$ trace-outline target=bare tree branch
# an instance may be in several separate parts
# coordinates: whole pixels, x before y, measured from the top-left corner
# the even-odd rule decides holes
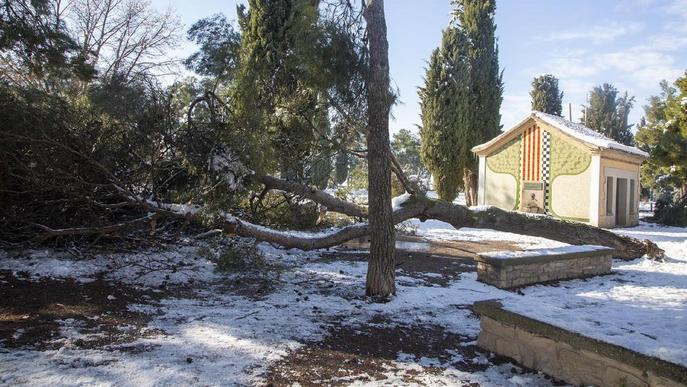
[[[103,235],[112,234],[123,230],[137,227],[143,224],[147,224],[157,218],[159,214],[153,213],[140,218],[129,221],[104,226],[82,227],[73,228],[55,229],[39,224],[32,224],[37,227],[38,227],[44,231],[44,234],[38,235],[35,239],[38,243],[50,238],[65,236],[88,235]]]
[[[271,176],[265,175],[259,176],[255,179],[269,188],[289,192],[307,198],[327,207],[328,210],[345,214],[356,217],[367,218],[367,209],[358,205],[335,197],[313,187],[281,179]]]
[[[76,0],[65,12],[69,20],[71,29],[78,38],[82,53],[90,57],[93,65],[100,70],[103,77],[107,78],[117,73],[124,75],[127,79],[134,75],[171,62],[158,60],[166,55],[178,42],[178,34],[181,27],[178,17],[169,10],[160,13],[152,9],[148,2],[141,0]]]
[[[392,170],[399,180],[404,188],[406,192],[412,195],[417,193],[416,191],[405,174],[401,166],[396,157],[391,149],[389,149],[389,155],[391,163]]]

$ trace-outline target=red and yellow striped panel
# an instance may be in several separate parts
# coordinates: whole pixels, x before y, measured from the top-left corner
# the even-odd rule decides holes
[[[526,128],[523,134],[523,152],[522,181],[539,181],[541,176],[541,128],[537,126],[531,126],[533,127]]]

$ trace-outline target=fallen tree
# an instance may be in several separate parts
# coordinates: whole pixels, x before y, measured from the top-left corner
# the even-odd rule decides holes
[[[81,157],[101,170],[110,184],[99,184],[115,188],[110,194],[124,199],[114,204],[103,204],[89,199],[107,210],[120,210],[126,207],[140,209],[132,212],[129,220],[103,225],[84,224],[73,228],[53,228],[34,222],[31,226],[37,230],[29,240],[41,242],[51,239],[78,236],[96,237],[119,234],[122,230],[145,227],[156,217],[139,210],[182,220],[184,224],[191,222],[222,229],[226,233],[250,237],[285,247],[306,250],[320,249],[335,246],[351,240],[369,235],[369,224],[364,222],[327,232],[311,233],[281,231],[265,227],[222,212],[209,213],[210,210],[197,206],[158,202],[144,199],[128,190],[104,167],[70,148],[71,152]],[[408,200],[393,212],[393,224],[414,218],[422,220],[434,219],[446,222],[457,228],[467,227],[484,228],[550,239],[574,245],[593,244],[615,248],[617,258],[633,259],[645,256],[655,259],[662,259],[663,251],[650,241],[622,236],[607,230],[580,223],[502,210],[494,207],[483,210],[477,210],[439,200],[430,199],[420,193],[411,193]],[[362,220],[369,218],[366,207],[341,199],[314,187],[268,175],[248,174],[244,176],[261,185],[267,190],[279,190],[317,203],[329,210],[340,213]],[[403,171],[393,171],[402,175]]]
[[[439,220],[450,224],[457,229],[462,227],[485,228],[501,231],[546,238],[574,245],[587,244],[602,245],[616,249],[616,258],[635,259],[646,255],[653,259],[662,259],[663,251],[652,242],[619,235],[607,230],[580,223],[502,210],[494,207],[476,210],[464,206],[428,198],[420,194],[414,194],[393,213],[393,223],[397,224],[410,219],[417,218],[423,221],[430,219]],[[353,239],[367,236],[369,232],[369,224],[364,222],[326,232],[316,233],[295,232],[275,230],[243,220],[225,213],[203,214],[202,208],[139,200],[138,204],[146,207],[149,211],[163,213],[169,216],[204,222],[210,219],[213,227],[221,228],[227,233],[253,238],[285,247],[306,250],[320,249],[339,245]],[[367,217],[367,213],[362,207],[335,197],[317,189],[269,176],[259,176],[255,179],[268,183],[269,187],[300,195],[347,215],[359,217]]]

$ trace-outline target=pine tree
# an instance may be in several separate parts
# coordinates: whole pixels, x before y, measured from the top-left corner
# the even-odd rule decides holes
[[[687,225],[687,71],[684,76],[675,82],[675,87],[670,86],[666,81],[661,82],[662,94],[649,98],[649,105],[645,106],[645,117],[636,134],[637,145],[651,155],[642,167],[641,175],[643,186],[659,189],[665,194],[658,201],[654,216],[656,220],[664,224],[681,226]],[[677,193],[678,201],[673,201],[673,193]]]
[[[554,76],[550,74],[546,74],[533,79],[532,84],[532,90],[530,91],[532,110],[539,111],[549,114],[561,116],[562,110],[562,106],[563,92],[559,90],[559,80]]]
[[[630,129],[633,125],[629,124],[629,115],[635,101],[634,97],[630,97],[626,91],[623,96],[618,99],[616,110],[616,120],[615,139],[619,142],[628,145],[634,145],[634,137]]]
[[[343,184],[347,180],[349,173],[349,158],[348,153],[343,150],[336,154],[335,161],[335,173],[334,180],[337,185]]]
[[[639,128],[636,135],[636,140],[639,146],[650,153],[650,157],[643,171],[643,180],[648,185],[654,187],[658,181],[665,185],[678,189],[683,197],[687,195],[687,71],[684,76],[675,82],[676,89],[664,81],[661,85],[663,94],[649,98],[649,105],[645,107],[645,114],[646,124]]]
[[[660,85],[662,91],[660,95],[650,97],[648,103],[644,108],[645,114],[640,121],[635,138],[638,147],[646,152],[650,153],[650,158],[642,165],[641,172],[641,186],[645,188],[660,189],[665,184],[670,182],[660,176],[670,176],[670,167],[660,155],[662,152],[659,148],[659,144],[662,140],[667,120],[667,105],[676,98],[677,90],[666,81],[662,81]]]
[[[268,167],[280,170],[282,178],[308,182],[307,172],[314,148],[318,146],[318,137],[312,125],[319,113],[318,95],[320,91],[312,69],[316,56],[316,44],[321,40],[322,32],[317,25],[319,14],[317,0],[248,0],[248,10],[239,5],[239,23],[241,31],[240,67],[234,87],[235,113],[240,121],[246,122],[245,126],[262,128],[266,153],[273,153],[275,157],[264,157],[278,160],[278,165]]]
[[[368,162],[368,197],[370,244],[370,251],[366,281],[366,295],[378,298],[387,298],[396,294],[395,281],[395,233],[391,202],[391,187],[389,133],[389,115],[393,100],[390,90],[387,32],[383,0],[367,0],[364,15],[367,26],[369,57],[368,92],[367,96],[368,110],[367,158]]]
[[[629,97],[626,91],[620,99],[618,96],[618,90],[612,84],[604,83],[603,85],[594,87],[590,94],[589,107],[587,107],[583,113],[583,124],[621,143],[628,145],[633,145],[633,136],[630,130],[632,125],[628,124],[629,113],[634,104],[634,97]]]
[[[679,96],[668,104],[666,112],[667,119],[665,137],[662,143],[664,163],[671,164],[671,174],[677,179],[681,195],[683,199],[687,197],[687,71],[684,76],[678,79],[675,83],[679,91]]]
[[[320,131],[321,136],[317,141],[318,145],[309,161],[309,169],[307,175],[307,179],[311,184],[320,189],[326,189],[329,183],[333,170],[333,151],[330,145],[330,138],[332,135],[332,131],[329,119],[327,115],[328,107],[326,104],[320,104],[318,111],[313,119],[313,123]]]

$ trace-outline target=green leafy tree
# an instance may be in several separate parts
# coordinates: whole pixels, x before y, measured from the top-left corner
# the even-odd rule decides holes
[[[584,110],[583,115],[582,123],[591,128],[614,140],[627,145],[633,145],[633,136],[631,130],[631,125],[628,124],[628,118],[635,101],[634,97],[630,97],[626,91],[620,98],[617,88],[611,84],[605,83],[603,85],[594,87],[590,93],[589,102],[589,106]]]
[[[422,163],[420,152],[420,141],[418,137],[406,129],[402,129],[393,136],[391,146],[396,157],[403,170],[408,172],[413,175],[420,177],[428,175],[426,169]]]
[[[184,61],[186,67],[201,75],[213,77],[220,80],[234,75],[238,68],[241,43],[241,36],[227,20],[224,15],[215,15],[202,19],[193,24],[187,33],[187,37],[199,45],[200,49]]]
[[[665,224],[681,226],[687,225],[687,71],[684,76],[676,81],[674,88],[665,81],[661,82],[662,94],[649,98],[649,103],[645,108],[645,115],[635,137],[638,146],[650,153],[650,157],[642,167],[642,184],[660,191],[654,216],[656,220]]]
[[[649,153],[650,157],[641,167],[641,187],[647,189],[660,190],[665,187],[666,179],[662,176],[668,176],[670,171],[670,166],[664,166],[662,162],[655,154],[652,156],[652,151],[658,147],[665,129],[666,115],[666,108],[669,101],[675,99],[676,95],[676,89],[670,84],[664,80],[660,84],[661,90],[660,94],[648,98],[648,104],[644,106],[644,115],[640,120],[637,131],[635,135],[635,140],[637,147]]]
[[[687,192],[687,73],[683,77],[678,79],[673,87],[664,81],[661,83],[662,93],[649,99],[649,103],[645,108],[645,124],[639,127],[635,137],[639,147],[650,153],[650,158],[643,168],[643,183],[654,188],[663,188],[667,185],[679,191],[681,196],[685,196]]]
[[[546,113],[560,116],[562,111],[562,106],[563,92],[559,90],[559,80],[554,76],[550,74],[546,74],[533,79],[532,84],[532,90],[530,91],[532,110],[540,111]]]
[[[307,83],[310,79],[306,73],[308,65],[304,62],[310,55],[318,38],[316,24],[318,15],[317,4],[312,1],[302,0],[293,1],[283,0],[273,0],[265,1],[251,0],[247,10],[239,7],[239,21],[241,29],[241,53],[240,60],[242,64],[234,90],[234,97],[237,103],[237,115],[250,126],[257,128],[271,141],[270,148],[275,154],[279,170],[284,177],[293,180],[303,180],[310,150],[316,137],[310,120],[317,114],[316,91]]]
[[[320,105],[318,112],[314,118],[313,123],[319,130],[320,137],[317,141],[309,161],[308,170],[306,174],[307,180],[316,187],[320,189],[325,189],[329,184],[333,170],[333,148],[330,146],[329,139],[331,135],[331,128],[329,119],[327,114],[328,110],[326,105]]]
[[[279,171],[281,176],[290,180],[312,183],[311,179],[317,178],[319,186],[324,180],[323,172],[331,171],[331,156],[348,145],[339,140],[352,131],[360,131],[365,125],[365,106],[360,102],[364,87],[363,75],[365,68],[362,52],[353,41],[348,28],[329,18],[329,14],[320,12],[320,2],[316,0],[250,0],[247,8],[239,7],[240,44],[239,53],[239,67],[229,93],[234,107],[233,112],[239,126],[249,128],[260,133],[264,160],[272,160],[264,166],[269,172]],[[347,126],[347,130],[339,130],[339,126]],[[347,114],[337,114],[343,110]]]

